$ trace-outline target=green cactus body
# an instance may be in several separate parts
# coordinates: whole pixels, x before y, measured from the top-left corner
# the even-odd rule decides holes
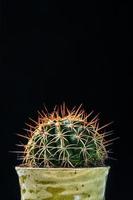
[[[54,112],[50,114],[46,114],[43,112],[39,113],[38,122],[34,122],[36,126],[29,125],[30,129],[28,132],[28,144],[24,145],[23,160],[23,165],[30,167],[89,167],[104,166],[104,162],[108,155],[105,146],[109,144],[105,139],[106,133],[102,132],[103,128],[107,126],[99,127],[98,117],[97,116],[90,120],[88,120],[91,114],[87,115],[84,110],[81,110],[80,107],[78,109],[74,109],[70,111],[63,105],[58,109],[54,109]]]

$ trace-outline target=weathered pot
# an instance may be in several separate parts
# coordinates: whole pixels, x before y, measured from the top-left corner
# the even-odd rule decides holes
[[[86,168],[32,168],[16,167],[16,170],[19,177],[19,180],[21,192],[21,200],[103,200],[105,199],[104,195],[105,195],[106,182],[109,170],[109,167]]]

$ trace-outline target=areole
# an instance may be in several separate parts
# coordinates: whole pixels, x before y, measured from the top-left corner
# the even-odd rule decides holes
[[[105,193],[107,177],[109,172],[110,167],[104,167],[82,168],[42,168],[16,167],[17,174],[18,174],[21,192],[21,200],[104,200],[105,198]]]

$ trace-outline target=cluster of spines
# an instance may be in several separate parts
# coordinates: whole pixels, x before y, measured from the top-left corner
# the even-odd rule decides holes
[[[21,159],[23,160],[22,165],[30,167],[83,167],[100,166],[104,166],[106,159],[110,157],[108,156],[109,150],[106,150],[106,148],[111,145],[114,139],[106,140],[106,137],[112,134],[112,131],[105,132],[105,128],[111,123],[106,124],[99,128],[99,119],[97,115],[89,121],[93,112],[86,114],[83,108],[81,110],[81,105],[77,108],[74,107],[71,111],[64,104],[59,107],[55,107],[53,112],[50,114],[44,111],[38,112],[38,120],[37,122],[32,119],[31,120],[35,125],[27,124],[30,129],[26,129],[27,135],[19,135],[27,139],[28,141],[26,145],[18,145],[23,147],[25,149],[17,153],[22,153]]]

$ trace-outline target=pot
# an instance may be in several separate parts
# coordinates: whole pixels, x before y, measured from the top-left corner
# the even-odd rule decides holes
[[[108,174],[110,167],[106,167],[86,168],[36,168],[16,167],[17,174],[18,174],[21,193],[21,200],[103,200],[105,199],[105,195],[106,183]]]

